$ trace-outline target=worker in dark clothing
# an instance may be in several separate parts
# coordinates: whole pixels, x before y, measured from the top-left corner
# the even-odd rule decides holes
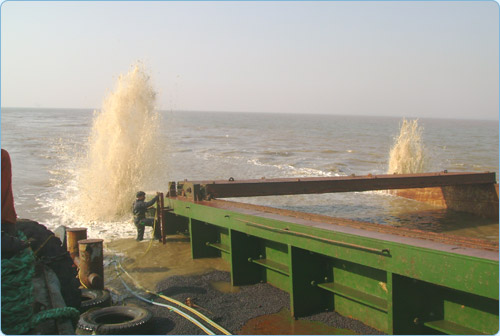
[[[154,218],[146,218],[146,213],[147,209],[155,203],[158,199],[158,195],[148,202],[145,202],[145,194],[142,190],[136,193],[136,200],[133,205],[134,223],[137,229],[137,241],[142,241],[145,229],[145,226],[149,226],[154,227],[154,239],[160,239],[160,229],[158,225],[154,225]]]

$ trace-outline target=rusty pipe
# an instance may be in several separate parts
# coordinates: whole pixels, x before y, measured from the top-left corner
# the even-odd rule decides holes
[[[103,256],[103,239],[86,239],[78,241],[80,261],[79,268],[79,277],[81,282],[86,288],[93,289],[104,289],[104,279]]]

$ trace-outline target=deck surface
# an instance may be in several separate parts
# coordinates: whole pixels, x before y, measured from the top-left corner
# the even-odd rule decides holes
[[[395,227],[384,225],[357,221],[320,215],[249,204],[222,200],[212,200],[210,201],[200,201],[195,203],[207,206],[259,217],[267,218],[325,230],[349,234],[392,242],[403,243],[412,246],[437,250],[498,261],[499,260],[498,247],[498,242],[474,238],[457,236],[400,227]]]

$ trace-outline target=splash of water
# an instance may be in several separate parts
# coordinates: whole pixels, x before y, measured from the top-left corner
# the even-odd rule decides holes
[[[420,173],[424,172],[427,166],[427,157],[422,139],[422,127],[418,125],[418,120],[409,120],[403,119],[400,129],[400,133],[398,137],[395,138],[394,144],[390,151],[388,173],[391,174],[401,174]]]
[[[158,147],[156,143],[159,121],[159,113],[154,109],[156,93],[153,89],[148,76],[142,66],[136,65],[125,75],[119,77],[114,91],[107,96],[100,112],[95,111],[92,130],[89,139],[89,146],[83,164],[76,174],[76,194],[73,200],[72,208],[77,218],[89,221],[103,220],[107,221],[120,219],[126,216],[130,217],[131,206],[137,190],[142,190],[154,186],[155,174],[159,172]]]

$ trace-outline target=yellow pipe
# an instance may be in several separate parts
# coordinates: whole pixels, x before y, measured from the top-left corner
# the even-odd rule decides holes
[[[230,335],[232,334],[222,327],[218,325],[196,310],[176,300],[163,295],[159,294],[146,290],[148,293],[156,295],[166,300],[177,304],[186,309],[190,311],[202,319],[206,322],[226,335]]]
[[[175,303],[184,308],[188,310],[202,319],[206,322],[226,335],[232,335],[227,330],[217,324],[201,313],[194,309],[172,298],[150,291],[142,286],[124,269],[122,265],[118,262],[119,266],[123,271],[134,283],[137,287],[141,289],[150,294],[152,294],[171,302]]]

